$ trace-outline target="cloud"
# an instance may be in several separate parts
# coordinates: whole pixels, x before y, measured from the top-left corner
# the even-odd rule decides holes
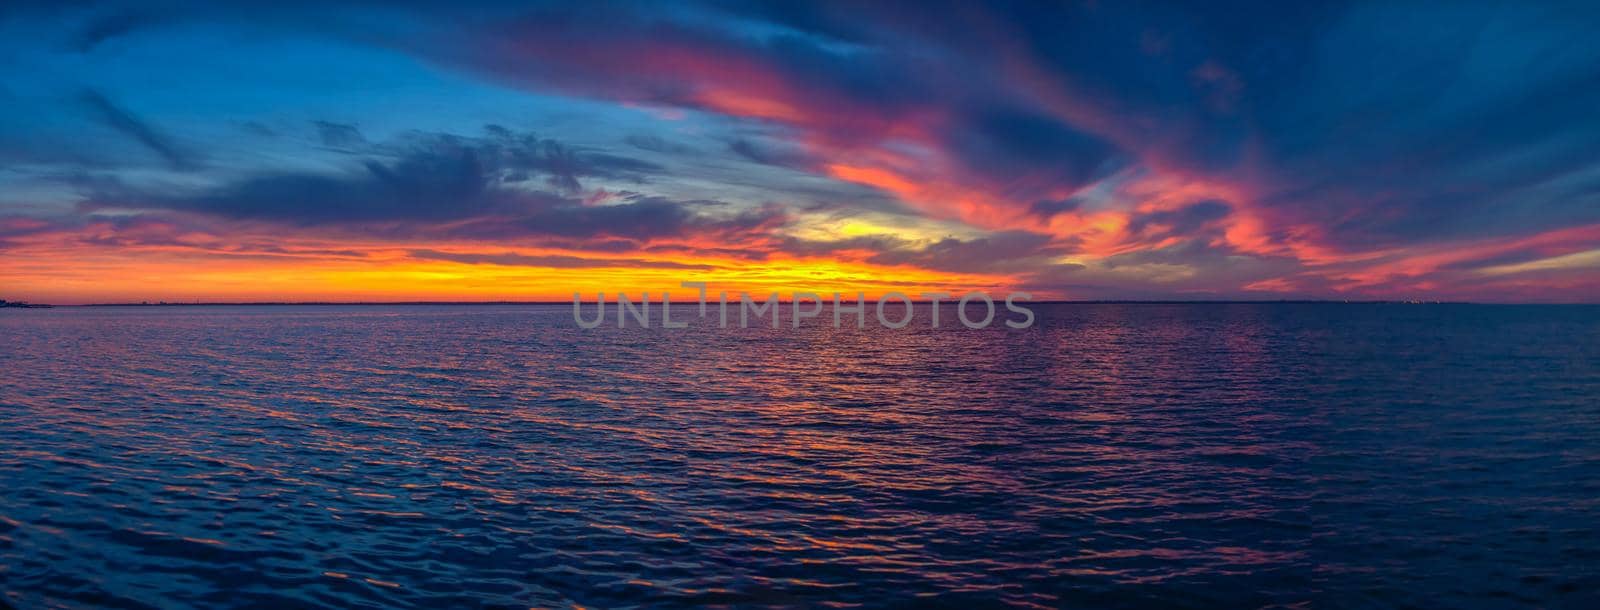
[[[0,216],[0,252],[16,247],[22,239],[65,229],[60,222],[22,216]]]
[[[1049,264],[1049,259],[1062,255],[1066,250],[1053,244],[1051,236],[1023,231],[1007,231],[967,240],[950,237],[942,239],[917,249],[900,248],[888,250],[866,258],[868,262],[884,265],[909,265],[929,269],[957,272],[990,273],[1027,269]]]
[[[1199,236],[1204,228],[1229,216],[1232,207],[1225,202],[1213,200],[1203,200],[1188,204],[1176,209],[1158,210],[1130,215],[1126,229],[1129,233],[1143,236],[1147,240],[1155,241],[1166,238],[1189,237]]]
[[[1006,231],[969,239],[947,237],[931,241],[910,240],[890,234],[860,236],[831,240],[786,238],[776,244],[776,250],[792,256],[806,257],[853,256],[864,262],[887,266],[910,266],[925,269],[962,273],[1001,273],[1027,271],[1050,265],[1052,260],[1066,252],[1067,248],[1047,235],[1022,231]]]
[[[408,254],[411,258],[425,260],[437,260],[473,264],[573,269],[578,268],[631,268],[674,269],[708,271],[717,268],[711,265],[629,258],[615,259],[603,259],[579,257],[566,255],[531,255],[507,252],[489,254],[444,252],[430,249],[413,249]]]
[[[158,23],[162,20],[162,15],[154,12],[134,9],[132,10],[115,10],[95,17],[89,21],[79,34],[73,46],[79,53],[88,53],[107,41],[126,35],[136,30]]]
[[[323,146],[337,150],[354,151],[367,147],[368,142],[355,125],[336,123],[318,120],[313,122]]]
[[[84,182],[90,193],[79,209],[90,213],[108,210],[167,210],[237,221],[261,222],[386,239],[454,239],[508,241],[533,237],[574,240],[623,239],[637,246],[659,239],[722,238],[736,241],[741,235],[766,233],[790,220],[785,208],[774,205],[734,208],[719,201],[674,199],[633,193],[614,195],[615,203],[594,204],[565,192],[579,189],[578,177],[626,178],[657,169],[653,164],[624,157],[582,150],[551,140],[492,126],[486,138],[468,138],[444,134],[417,134],[403,142],[370,146],[374,153],[342,173],[276,172],[246,177],[185,194],[139,188],[113,181]],[[560,192],[545,190],[530,182],[541,175]]]
[[[941,132],[942,149],[950,153],[974,181],[1003,197],[1024,199],[1049,193],[1053,189],[1079,187],[1105,175],[1111,163],[1122,153],[1107,141],[1043,114],[995,104],[967,111],[960,122]]]
[[[370,147],[359,165],[338,173],[283,172],[259,174],[186,195],[112,187],[97,188],[85,205],[85,209],[153,207],[210,214],[237,219],[261,219],[306,226],[333,223],[458,220],[489,214],[515,214],[573,205],[564,194],[581,190],[580,178],[601,177],[642,181],[644,173],[660,169],[649,162],[575,149],[555,141],[491,126],[487,138],[469,138],[445,134],[417,134],[402,142]],[[359,133],[344,125],[324,124],[325,139],[353,145]],[[542,175],[562,193],[553,193],[523,186],[530,178]]]
[[[126,135],[163,158],[175,169],[183,170],[196,168],[198,164],[195,159],[172,142],[170,138],[114,103],[101,93],[92,89],[86,89],[80,93],[80,100],[90,110],[92,115],[106,125]]]
[[[737,138],[728,142],[728,150],[741,158],[758,164],[793,169],[805,169],[817,167],[820,163],[815,159],[802,151],[773,147],[758,143],[745,138]]]
[[[1056,215],[1075,211],[1081,206],[1081,200],[1070,198],[1054,200],[1039,200],[1030,205],[1028,209],[1030,213],[1047,222]]]
[[[99,190],[84,205],[85,209],[124,208],[161,208],[215,215],[235,219],[267,220],[302,226],[338,223],[459,219],[485,213],[509,203],[510,196],[494,188],[501,169],[488,165],[476,149],[440,141],[417,147],[393,162],[367,158],[357,169],[337,174],[299,173],[270,173],[249,177],[187,195],[123,188]]]
[[[487,137],[478,142],[480,153],[511,169],[544,173],[548,185],[567,193],[575,193],[581,189],[580,178],[594,177],[643,182],[646,176],[664,171],[659,165],[643,160],[596,151],[575,148],[552,139],[541,138],[531,133],[519,133],[498,125],[486,125]]]
[[[641,150],[658,153],[678,155],[684,155],[693,151],[690,147],[674,143],[655,135],[637,134],[624,137],[624,143]]]
[[[1241,257],[1226,247],[1215,246],[1203,239],[1192,239],[1161,247],[1139,250],[1081,262],[1043,265],[1023,272],[1019,288],[1076,300],[1139,299],[1150,300],[1298,298],[1334,293],[1326,284],[1319,290],[1297,290],[1287,286],[1265,292],[1253,292],[1245,287],[1298,272],[1301,267],[1292,259]]]
[[[479,240],[502,241],[534,236],[580,239],[617,238],[643,243],[667,239],[698,239],[740,243],[768,233],[789,221],[789,215],[779,206],[768,206],[727,214],[706,213],[704,204],[649,197],[623,203],[589,206],[576,201],[552,200],[549,204],[531,206],[509,213],[475,217],[430,231],[428,235]]]

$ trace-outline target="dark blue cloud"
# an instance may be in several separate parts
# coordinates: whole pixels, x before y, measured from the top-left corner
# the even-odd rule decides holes
[[[577,190],[580,176],[635,177],[659,167],[627,157],[581,151],[552,140],[491,125],[485,138],[469,138],[444,134],[420,134],[401,144],[372,145],[358,166],[339,173],[277,172],[248,177],[185,194],[155,192],[112,182],[85,184],[90,196],[80,207],[87,212],[110,209],[167,210],[235,220],[266,221],[304,227],[320,227],[392,238],[448,238],[508,240],[532,236],[567,238],[615,237],[645,242],[653,239],[692,237],[704,233],[736,233],[768,229],[787,220],[784,210],[772,206],[740,211],[716,211],[721,202],[632,195],[615,204],[592,205],[563,193]],[[530,186],[539,176],[557,191]]]
[[[192,155],[175,144],[170,137],[160,132],[154,127],[113,102],[104,95],[92,89],[85,89],[81,95],[81,99],[93,118],[126,135],[164,159],[175,169],[191,169],[197,167],[197,161]]]
[[[782,148],[760,143],[744,138],[738,138],[728,142],[728,150],[738,156],[755,163],[785,168],[798,169],[813,168],[819,164],[819,160],[802,151],[791,148]]]
[[[1036,267],[1051,258],[1065,253],[1065,249],[1049,236],[1025,231],[1003,231],[979,238],[965,240],[952,237],[948,237],[919,248],[902,248],[888,249],[865,259],[869,262],[886,265],[912,265],[924,268],[948,271],[978,273],[1003,272]]]
[[[566,269],[619,267],[708,271],[716,268],[708,265],[626,258],[618,259],[600,259],[561,255],[529,255],[510,252],[494,254],[457,253],[426,249],[415,249],[408,252],[411,258],[423,260],[437,260],[473,264],[485,264],[505,266],[524,266]]]
[[[1036,201],[1029,206],[1029,212],[1042,220],[1046,221],[1059,214],[1075,211],[1081,207],[1083,201],[1073,198],[1051,200],[1047,199]]]
[[[1116,147],[1100,138],[1038,113],[999,106],[979,108],[962,116],[962,120],[943,132],[944,145],[961,163],[963,167],[1007,196],[1026,199],[1045,194],[1053,187],[1086,185],[1096,178],[1105,177],[1120,153]],[[1028,192],[1030,186],[1039,187],[1038,192]]]
[[[313,122],[319,138],[324,146],[337,150],[356,151],[366,148],[368,143],[357,126],[353,125],[319,120]]]
[[[1152,238],[1197,236],[1208,223],[1223,219],[1230,213],[1231,207],[1224,202],[1207,200],[1191,204],[1175,210],[1165,210],[1133,215],[1128,224],[1128,230],[1133,233],[1147,235]]]

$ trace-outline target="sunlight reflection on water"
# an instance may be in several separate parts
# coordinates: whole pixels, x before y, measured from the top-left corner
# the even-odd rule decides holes
[[[1600,510],[1600,308],[1359,305],[1039,305],[1039,326],[1026,330],[888,329],[576,329],[567,306],[200,307],[25,310],[0,314],[5,376],[0,389],[0,586],[15,606],[213,607],[218,606],[647,606],[926,603],[1021,606],[1558,605],[1600,599]]]

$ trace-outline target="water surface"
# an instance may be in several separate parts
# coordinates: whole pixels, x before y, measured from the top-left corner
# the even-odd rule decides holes
[[[1600,307],[1346,305],[1042,305],[1035,329],[928,329],[925,316],[905,330],[867,329],[577,329],[566,306],[345,306],[80,308],[0,311],[0,590],[15,607],[665,607],[698,605],[1128,607],[1595,607],[1600,584]]]

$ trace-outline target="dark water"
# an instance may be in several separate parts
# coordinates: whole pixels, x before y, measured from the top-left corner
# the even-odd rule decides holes
[[[14,607],[652,607],[693,605],[1147,607],[1593,607],[1600,602],[1600,307],[1300,305],[1079,305],[1042,308],[1040,326],[1027,331],[908,330],[576,330],[566,306],[216,307],[0,310],[0,590]]]

